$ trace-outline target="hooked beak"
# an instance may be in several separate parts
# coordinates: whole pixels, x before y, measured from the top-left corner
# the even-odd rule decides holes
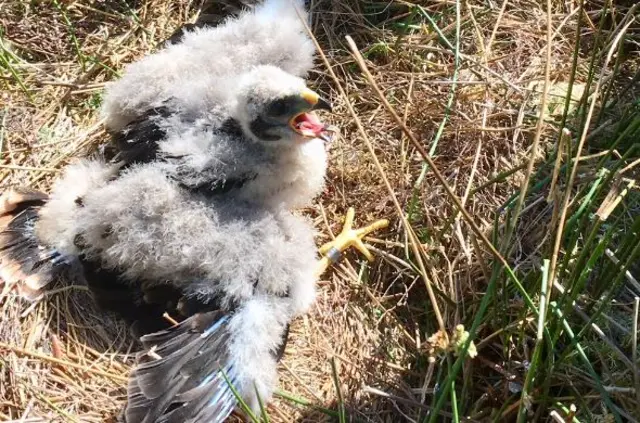
[[[326,100],[320,97],[319,96],[317,103],[313,106],[312,110],[325,110],[329,112],[333,112],[333,108],[331,104]]]
[[[332,106],[328,101],[322,98],[315,92],[309,89],[305,89],[300,93],[301,98],[305,100],[311,107],[307,109],[307,112],[303,112],[293,117],[290,121],[290,125],[293,130],[307,138],[319,138],[327,141],[331,138],[329,133],[335,132],[335,128],[328,125],[323,124],[314,114],[309,112],[316,110],[324,110],[332,112]]]
[[[315,92],[309,89],[305,89],[301,94],[301,97],[312,106],[311,110],[324,110],[332,112],[332,105],[326,100],[321,97]]]

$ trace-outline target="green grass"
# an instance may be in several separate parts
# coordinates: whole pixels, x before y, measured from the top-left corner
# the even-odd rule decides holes
[[[615,302],[620,300],[630,267],[640,260],[640,195],[623,173],[639,159],[640,119],[635,99],[621,99],[622,92],[613,93],[615,84],[621,78],[624,32],[629,26],[619,24],[614,32],[605,25],[610,9],[608,5],[601,14],[596,33],[591,35],[592,48],[589,57],[586,75],[580,72],[581,34],[588,29],[579,19],[563,115],[552,123],[558,136],[544,137],[548,153],[542,161],[532,155],[528,166],[522,165],[501,174],[471,192],[475,194],[488,186],[501,183],[514,173],[525,170],[523,186],[498,208],[493,231],[493,243],[510,264],[484,257],[486,269],[490,269],[490,275],[480,303],[467,310],[465,325],[471,334],[456,358],[445,349],[439,358],[442,371],[438,372],[431,408],[424,422],[442,422],[442,410],[455,422],[461,421],[460,415],[499,421],[516,417],[519,422],[545,420],[551,409],[561,417],[582,418],[586,421],[603,412],[619,422],[631,415],[628,398],[609,395],[609,385],[626,384],[625,371],[636,375],[638,363],[631,361],[609,334],[594,329]],[[529,359],[522,375],[524,382],[520,390],[488,415],[482,411],[473,416],[474,410],[481,410],[479,394],[462,377],[462,369],[469,364],[468,349],[486,334],[486,328],[511,328],[501,334],[504,346]],[[460,64],[460,2],[456,2],[456,39],[451,42],[428,12],[418,5],[398,27],[406,34],[422,27],[414,22],[417,14],[424,17],[454,58],[453,79],[444,114],[429,151],[432,157],[448,123]],[[533,267],[514,264],[516,248],[527,234],[523,230],[527,223],[538,216],[526,207],[541,199],[552,212],[542,218],[539,229],[547,234],[535,251],[526,253],[519,261],[532,261]],[[407,204],[407,216],[412,225],[424,220],[418,204],[422,182],[430,168],[424,164]],[[585,141],[594,129],[602,127],[607,119],[613,121],[594,149]],[[572,104],[572,88],[577,78],[585,81],[584,95],[577,107]],[[455,216],[451,216],[436,242],[450,231]],[[434,241],[424,229],[419,231],[422,242]],[[596,160],[580,160],[594,153],[605,153]],[[543,96],[539,117],[547,119]],[[513,321],[531,321],[528,325],[512,326]],[[405,247],[405,260],[412,262],[410,251]],[[539,122],[537,140],[541,138],[543,123]],[[607,250],[614,253],[616,261],[607,258]],[[548,145],[551,138],[556,140],[555,147]],[[514,309],[513,302],[521,302],[522,306]],[[512,354],[504,350],[505,360]],[[547,76],[548,86],[554,82]],[[632,16],[634,7],[626,12]],[[434,322],[425,322],[427,328]]]
[[[86,71],[86,63],[87,59],[85,55],[82,50],[80,43],[76,35],[76,30],[74,24],[70,18],[67,12],[66,7],[61,5],[57,0],[52,0],[52,4],[61,15],[62,17],[68,33],[68,36],[72,44],[76,54],[76,56],[83,72]]]
[[[581,166],[569,156],[563,159],[564,164],[559,170],[560,186],[552,187],[558,190],[557,200],[568,194],[572,200],[564,205],[558,201],[552,204],[554,209],[547,242],[542,245],[538,258],[545,265],[512,275],[498,263],[494,263],[492,277],[470,329],[472,339],[480,336],[476,329],[481,325],[491,325],[490,319],[501,310],[509,310],[512,298],[521,297],[527,306],[509,320],[537,317],[537,324],[529,326],[520,333],[512,332],[507,335],[515,350],[530,348],[532,337],[535,343],[520,395],[511,398],[513,404],[519,401],[517,417],[519,422],[543,419],[548,409],[555,409],[561,417],[570,414],[569,404],[556,401],[555,396],[566,396],[568,385],[559,383],[574,373],[586,372],[595,391],[599,393],[606,411],[619,423],[634,412],[630,410],[624,413],[625,406],[612,400],[595,368],[601,366],[597,348],[607,355],[607,347],[594,339],[591,324],[599,321],[619,295],[626,281],[626,272],[640,260],[640,215],[637,208],[640,195],[635,188],[617,195],[614,189],[623,177],[619,171],[640,157],[637,141],[640,137],[639,116],[634,103],[622,107],[626,118],[620,121],[598,146],[607,153],[592,167]],[[572,152],[575,158],[579,136],[602,125],[609,110],[600,103],[600,111],[592,123],[587,120],[589,105],[584,97],[577,117],[567,115],[570,96],[569,92],[561,125],[575,125]],[[552,154],[531,173],[532,182],[524,193],[525,205],[548,192],[556,158]],[[459,377],[460,365],[454,365],[440,382],[444,388],[434,396],[434,410],[428,421],[439,421],[437,410],[448,408],[455,414],[460,405],[453,403],[447,391]],[[597,73],[595,69],[605,65],[604,60],[608,52],[599,47],[593,51],[586,93],[596,89]],[[589,421],[593,416],[591,410],[596,409],[586,397],[586,393],[574,389],[572,403],[583,405],[576,415]],[[502,208],[515,224],[514,231],[518,237],[518,221],[523,218],[514,201],[518,193]],[[554,249],[552,243],[558,224],[558,215],[568,216],[560,236],[560,249]],[[607,217],[603,215],[602,206],[609,193],[620,200]],[[619,157],[613,151],[625,140],[637,140]],[[590,182],[566,185],[572,172],[580,174]],[[554,254],[558,264],[555,270],[555,280],[549,280],[549,263]],[[578,318],[573,306],[576,301],[590,319],[586,322]],[[606,87],[600,86],[598,93],[605,100],[611,97],[611,81]],[[605,43],[599,41],[605,37],[601,27],[596,40],[596,46],[609,45],[615,34]],[[619,54],[612,68],[613,82],[620,69]],[[605,249],[613,250],[618,261],[614,263],[605,256]],[[612,374],[624,367],[624,361],[614,360]],[[576,74],[578,50],[576,49],[573,64],[571,85]],[[510,242],[502,246],[503,254],[508,255],[514,244]],[[498,241],[502,223],[497,222],[494,239]],[[497,413],[492,416],[493,421],[501,421],[505,416]],[[561,293],[552,287],[555,283],[564,288]],[[458,397],[468,397],[469,393],[462,391]],[[461,364],[465,357],[459,357],[456,364]],[[556,146],[555,155],[563,151]],[[587,148],[580,156],[591,153]],[[635,364],[628,371],[635,372]]]
[[[21,73],[17,68],[16,65],[21,64],[22,60],[14,53],[8,47],[4,38],[4,35],[2,27],[0,27],[0,71],[6,71],[12,78],[23,92],[29,101],[33,102],[33,97],[31,91],[27,86]]]

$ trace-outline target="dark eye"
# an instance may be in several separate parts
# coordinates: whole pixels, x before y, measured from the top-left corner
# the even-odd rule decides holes
[[[284,99],[280,99],[271,103],[268,108],[268,114],[271,116],[281,116],[287,113],[287,103]]]

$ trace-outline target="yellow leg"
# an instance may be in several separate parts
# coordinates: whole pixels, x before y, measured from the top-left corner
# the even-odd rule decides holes
[[[318,264],[316,272],[318,276],[322,274],[330,264],[334,263],[338,259],[340,255],[350,247],[354,247],[364,255],[369,261],[373,261],[374,257],[368,250],[362,241],[363,238],[370,233],[388,226],[389,222],[385,219],[379,220],[363,228],[357,229],[352,229],[355,212],[354,208],[349,208],[346,215],[344,225],[342,231],[334,240],[323,245],[319,249],[320,254],[324,256]]]

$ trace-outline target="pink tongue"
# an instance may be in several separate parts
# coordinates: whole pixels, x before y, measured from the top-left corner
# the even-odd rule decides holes
[[[306,130],[312,132],[317,135],[321,134],[325,127],[314,114],[306,113],[305,112],[304,119],[298,123],[298,129],[302,130]]]

